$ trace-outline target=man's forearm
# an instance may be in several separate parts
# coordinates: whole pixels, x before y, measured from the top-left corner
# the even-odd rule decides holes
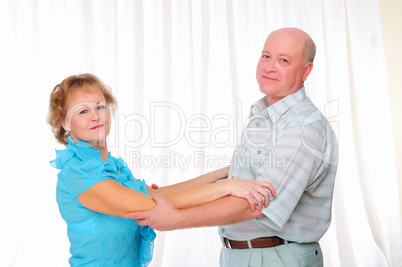
[[[232,196],[228,196],[208,203],[178,211],[180,219],[174,227],[174,229],[179,229],[199,227],[214,226],[227,225],[241,222],[264,216],[258,211],[252,212],[249,205],[248,201],[244,199]]]
[[[172,204],[167,201],[163,196],[157,194],[152,197],[157,204],[153,209],[143,211],[131,212],[126,214],[126,218],[136,219],[139,225],[143,226],[147,225],[154,229],[161,231],[200,227],[225,225],[237,223],[263,216],[258,210],[252,213],[249,203],[246,199],[229,196],[221,198],[211,202],[185,209],[175,209]]]

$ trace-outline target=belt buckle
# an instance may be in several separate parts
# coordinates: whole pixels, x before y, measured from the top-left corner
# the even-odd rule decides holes
[[[223,247],[227,248],[232,249],[230,242],[230,240],[224,237],[221,237],[221,240]]]

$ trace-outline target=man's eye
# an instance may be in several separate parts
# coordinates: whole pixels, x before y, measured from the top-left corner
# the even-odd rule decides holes
[[[262,58],[269,58],[269,55],[262,55]]]
[[[105,107],[104,105],[101,105],[97,107],[98,110],[102,110],[106,108]]]
[[[286,59],[281,59],[281,62],[287,63],[289,61]]]

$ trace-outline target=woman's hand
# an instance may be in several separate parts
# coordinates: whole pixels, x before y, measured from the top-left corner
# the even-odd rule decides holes
[[[274,188],[270,182],[254,181],[245,180],[241,179],[229,179],[231,180],[222,181],[222,183],[227,183],[229,186],[230,194],[237,197],[244,198],[248,201],[253,212],[256,210],[256,205],[258,206],[258,210],[261,211],[263,207],[267,207],[270,200],[270,196],[269,192],[271,192],[272,196],[276,198],[276,192]]]

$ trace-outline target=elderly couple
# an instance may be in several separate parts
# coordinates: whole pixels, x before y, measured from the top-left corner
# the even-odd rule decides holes
[[[123,160],[112,156],[108,150],[106,141],[110,128],[110,112],[116,107],[116,100],[100,79],[90,73],[70,76],[54,87],[51,93],[48,121],[57,140],[66,145],[66,149],[56,151],[56,159],[49,163],[59,170],[56,197],[61,215],[67,223],[71,257],[69,261],[71,266],[147,266],[152,258],[153,251],[154,229],[162,231],[207,226],[219,226],[219,234],[223,244],[220,257],[220,266],[234,267],[255,266],[323,266],[323,256],[318,242],[330,225],[332,200],[338,153],[336,137],[328,122],[305,94],[304,82],[312,71],[316,48],[315,44],[309,35],[297,28],[283,28],[272,32],[266,39],[256,70],[256,78],[264,97],[251,106],[250,119],[235,150],[238,159],[252,158],[262,159],[246,164],[236,164],[234,156],[230,168],[224,168],[181,183],[159,188],[147,186],[143,180],[135,179]],[[267,167],[262,162],[273,153],[284,158],[284,165]]]

